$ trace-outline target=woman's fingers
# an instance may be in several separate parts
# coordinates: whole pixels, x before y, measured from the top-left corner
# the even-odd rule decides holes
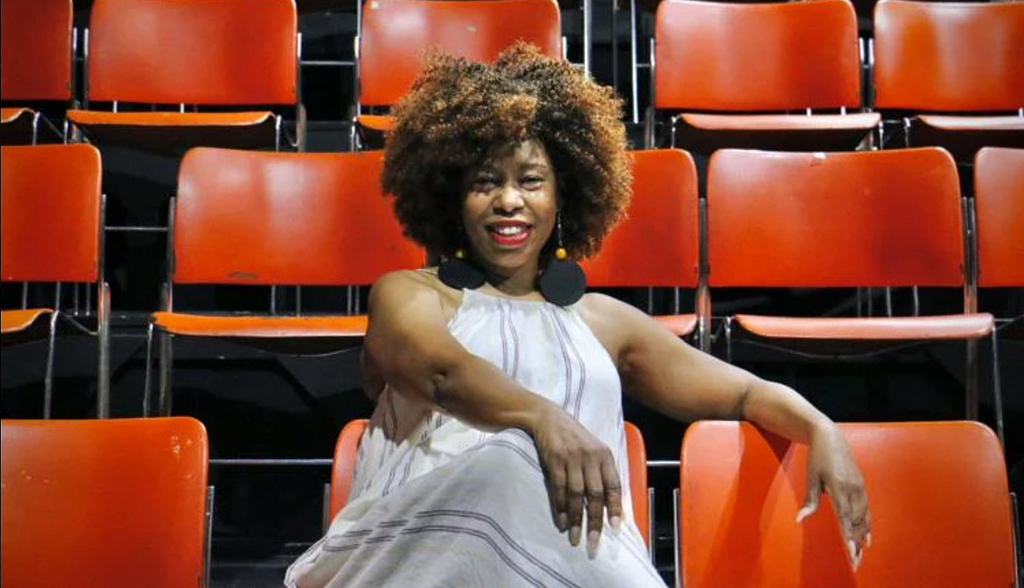
[[[560,462],[548,466],[547,473],[548,491],[556,526],[560,532],[565,532],[568,528],[568,511],[567,476],[565,465]]]
[[[585,482],[582,463],[577,461],[569,463],[567,468],[568,484],[568,507],[569,539],[572,546],[578,546],[582,532],[582,520],[584,505]]]
[[[618,531],[621,525],[623,509],[622,502],[622,487],[614,461],[610,452],[606,452],[605,456],[601,463],[601,470],[605,499],[604,503],[608,514],[609,522],[614,530]]]
[[[587,550],[590,557],[595,556],[603,525],[605,502],[605,491],[602,473],[602,466],[601,461],[591,459],[587,462],[585,472],[587,509]]]

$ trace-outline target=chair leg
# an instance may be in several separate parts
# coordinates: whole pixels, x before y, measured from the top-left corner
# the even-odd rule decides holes
[[[110,414],[110,331],[109,319],[110,309],[110,294],[109,287],[105,283],[100,285],[98,293],[99,303],[97,322],[98,344],[98,371],[97,406],[97,418],[104,419],[109,418]]]
[[[215,486],[209,485],[207,489],[206,506],[204,516],[204,557],[203,578],[202,587],[207,588],[211,585],[210,571],[212,556],[212,532],[215,498]]]
[[[170,416],[172,411],[172,400],[171,363],[173,359],[172,343],[173,339],[170,333],[162,332],[159,341],[159,406],[158,408],[160,416]]]
[[[55,310],[51,315],[49,323],[49,329],[47,341],[47,355],[44,379],[44,395],[43,418],[47,419],[51,418],[52,408],[52,398],[53,380],[54,364],[55,334],[59,311]]]
[[[646,531],[648,542],[648,553],[652,566],[656,567],[655,552],[655,487],[649,487],[647,499],[648,511],[648,518]]]
[[[724,329],[725,331],[727,352],[726,353],[726,361],[731,364],[733,361],[731,330],[732,317],[726,317]]]
[[[153,348],[154,327],[151,321],[147,327],[146,355],[145,362],[145,372],[143,398],[143,404],[142,411],[143,417],[150,417],[151,384],[151,379],[153,355],[152,346]]]
[[[681,573],[680,540],[679,508],[680,504],[680,488],[674,488],[672,501],[673,505],[673,542],[675,587],[680,588],[682,585]]]
[[[979,419],[978,376],[977,356],[978,346],[978,340],[974,339],[966,340],[965,379],[965,419],[977,421]]]
[[[991,335],[992,360],[993,374],[993,393],[994,411],[997,433],[1005,451],[1005,437],[1000,373],[998,351],[998,334],[996,329],[993,329]]]

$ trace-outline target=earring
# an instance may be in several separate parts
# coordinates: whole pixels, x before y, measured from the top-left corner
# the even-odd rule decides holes
[[[485,283],[485,274],[468,260],[465,251],[459,247],[452,258],[446,258],[438,267],[438,277],[443,283],[455,289],[477,289]]]
[[[558,245],[554,253],[554,257],[540,276],[538,282],[538,288],[543,297],[548,301],[559,306],[568,306],[578,301],[586,291],[586,277],[580,266],[573,260],[569,259],[568,254],[563,245],[560,213],[556,218],[557,239]]]

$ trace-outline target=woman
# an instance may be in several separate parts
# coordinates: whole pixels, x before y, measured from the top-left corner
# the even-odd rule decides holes
[[[620,101],[570,64],[545,58],[528,45],[516,45],[488,66],[441,55],[434,55],[410,93],[395,109],[396,125],[388,138],[382,182],[409,237],[446,258],[438,269],[389,273],[372,286],[364,362],[367,389],[379,402],[360,446],[350,502],[333,521],[329,533],[291,566],[285,581],[294,586],[664,586],[650,563],[630,512],[620,391],[677,420],[745,418],[770,431],[809,445],[807,501],[800,518],[816,510],[821,489],[829,491],[855,566],[870,530],[863,482],[840,431],[792,389],[763,380],[691,348],[640,311],[609,297],[583,293],[580,269],[571,260],[594,254],[628,203],[630,179]]]

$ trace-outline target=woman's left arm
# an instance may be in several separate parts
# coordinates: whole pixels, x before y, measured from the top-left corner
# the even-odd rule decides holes
[[[842,530],[852,564],[857,567],[862,556],[862,548],[870,543],[870,521],[863,479],[853,459],[842,433],[831,420],[789,387],[768,381],[702,352],[685,343],[643,312],[604,295],[587,295],[582,313],[588,324],[616,360],[625,391],[647,407],[678,420],[690,422],[703,419],[747,420],[768,431],[809,446],[806,502],[798,515],[798,522],[816,510],[822,489],[828,492]]]

